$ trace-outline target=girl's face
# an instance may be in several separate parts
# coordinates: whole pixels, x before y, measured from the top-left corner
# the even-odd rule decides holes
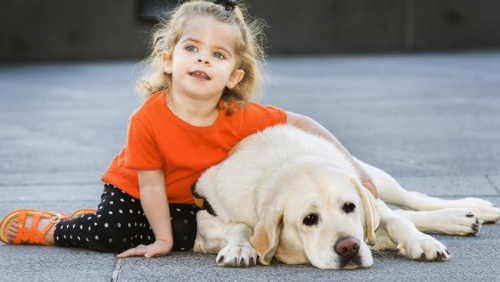
[[[235,53],[235,48],[239,33],[237,29],[229,24],[223,23],[209,16],[202,17],[194,17],[185,22],[182,35],[174,49],[173,57],[169,54],[165,53],[163,56],[165,72],[172,73],[172,90],[174,94],[186,95],[197,100],[203,100],[218,101],[220,98],[225,87],[232,88],[243,78],[244,70],[234,70],[237,59]]]

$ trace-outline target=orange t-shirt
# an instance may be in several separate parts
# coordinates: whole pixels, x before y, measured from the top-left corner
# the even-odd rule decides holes
[[[191,186],[207,168],[225,159],[232,148],[245,137],[271,126],[286,122],[286,114],[283,110],[270,106],[264,107],[254,103],[249,103],[246,107],[239,109],[231,115],[226,115],[226,109],[221,109],[217,118],[213,125],[205,127],[196,127],[185,122],[173,114],[166,104],[165,91],[160,91],[151,96],[133,113],[129,119],[126,143],[122,150],[112,161],[100,179],[117,187],[133,197],[140,199],[140,193],[136,169],[143,170],[151,170],[162,169],[165,176],[166,189],[169,203],[192,204],[194,200],[190,190]]]

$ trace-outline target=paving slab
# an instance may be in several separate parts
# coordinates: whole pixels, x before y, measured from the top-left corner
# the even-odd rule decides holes
[[[428,176],[426,177],[401,177],[397,179],[403,188],[410,191],[415,191],[434,196],[474,196],[479,197],[499,195],[500,197],[500,194],[493,184],[490,182],[486,176],[450,176],[434,177]]]
[[[115,256],[111,254],[104,254],[92,251],[87,251],[79,249],[62,248],[39,246],[11,246],[0,243],[0,272],[2,276],[0,280],[5,281],[110,281],[116,260]]]
[[[488,178],[497,191],[500,191],[500,175],[490,175],[492,176],[488,176]]]
[[[8,201],[12,202],[17,201],[60,201],[64,202],[71,201],[95,201],[99,200],[104,188],[102,183],[96,183],[92,185],[72,185],[68,184],[56,185],[50,185],[50,186],[41,184],[39,185],[17,186],[3,186],[0,190],[0,201]],[[16,193],[12,193],[12,191],[16,191]]]
[[[100,170],[76,171],[61,170],[59,171],[52,171],[44,172],[36,171],[8,173],[1,173],[0,186],[32,185],[36,186],[41,185],[58,185],[62,184],[73,185],[80,185],[84,184],[93,185],[100,183],[100,177],[104,171]]]

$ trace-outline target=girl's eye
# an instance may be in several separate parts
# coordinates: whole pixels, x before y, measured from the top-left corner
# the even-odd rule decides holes
[[[219,59],[225,59],[225,57],[222,53],[218,52],[216,52],[212,55],[215,57]]]
[[[195,46],[189,45],[190,46],[186,46],[185,49],[188,51],[192,52],[197,51],[197,48]]]

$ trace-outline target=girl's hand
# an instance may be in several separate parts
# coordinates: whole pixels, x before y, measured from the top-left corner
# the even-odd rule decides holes
[[[170,243],[164,240],[157,240],[153,243],[148,245],[140,245],[117,255],[118,258],[124,258],[134,256],[144,256],[148,258],[155,256],[164,256],[170,253],[174,243]]]

